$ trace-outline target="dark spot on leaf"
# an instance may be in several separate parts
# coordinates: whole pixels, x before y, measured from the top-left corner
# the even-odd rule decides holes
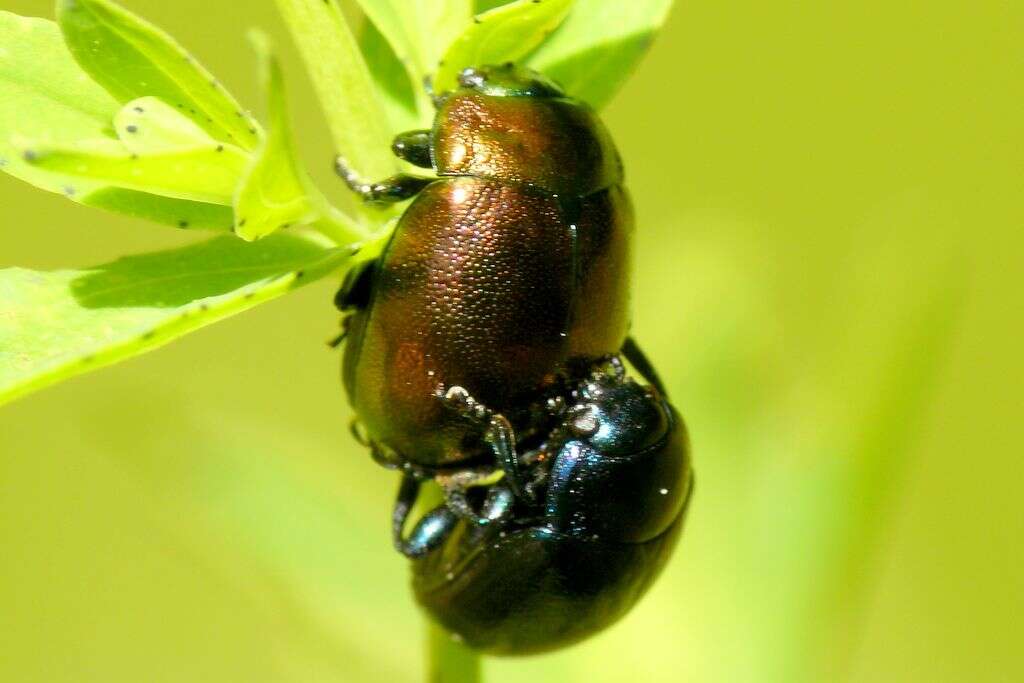
[[[87,356],[82,357],[80,362],[83,364],[87,364],[92,362],[95,360],[95,356],[91,355],[87,355]]]
[[[482,22],[482,20],[478,17],[474,16],[473,19],[474,23],[479,24],[483,23]]]
[[[137,160],[139,159],[139,155],[137,153],[133,153],[130,158],[133,160]]]
[[[203,303],[199,305],[199,310],[203,312],[205,312],[209,310],[209,305],[205,303]]]
[[[255,293],[253,292],[248,292],[244,295],[244,299],[249,300],[250,300],[255,297]]]
[[[147,332],[141,336],[142,341],[143,340],[147,340],[151,339],[156,335],[155,331],[150,330],[152,331]]]
[[[37,153],[33,150],[25,150],[23,153],[24,160],[29,162],[34,161],[37,157]]]
[[[133,134],[138,132],[138,127],[134,125],[129,125],[127,126],[126,127],[126,131]]]
[[[238,227],[243,227],[246,225],[247,219],[243,218],[238,221]]]
[[[257,132],[257,130],[255,128],[251,127],[250,126],[249,131],[252,134],[256,134]]]
[[[186,228],[189,226],[189,222],[186,220],[179,220],[178,223],[178,227],[181,228]]]
[[[223,152],[224,150],[224,145],[220,144],[222,145],[218,145],[216,149],[217,152]]]
[[[295,279],[299,279],[303,278],[305,274],[303,270],[299,270],[295,272]]]
[[[135,112],[140,113],[144,113],[144,109],[141,107],[139,106],[137,106],[133,108]]]

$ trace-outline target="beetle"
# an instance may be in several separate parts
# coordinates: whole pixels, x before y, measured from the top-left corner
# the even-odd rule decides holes
[[[395,154],[411,164],[435,170],[436,177],[401,174],[379,182],[365,182],[339,157],[336,166],[345,182],[366,201],[385,203],[414,198],[401,216],[381,256],[346,281],[335,300],[346,316],[343,382],[367,443],[380,463],[441,482],[451,502],[465,510],[462,495],[474,472],[486,480],[497,463],[517,494],[523,487],[512,446],[550,430],[553,418],[548,403],[564,393],[567,383],[586,374],[595,361],[620,353],[627,337],[633,211],[622,181],[622,164],[606,129],[589,106],[565,96],[558,86],[538,73],[509,64],[463,70],[458,89],[439,98],[433,129],[399,134],[392,147]],[[475,410],[465,409],[468,396]]]
[[[482,519],[502,519],[496,524],[481,523],[459,515],[444,503],[422,517],[407,540],[402,533],[418,483],[410,476],[403,481],[404,502],[392,522],[396,542],[413,560],[413,588],[417,599],[432,617],[471,647],[494,654],[529,654],[563,647],[590,636],[623,616],[644,594],[671,555],[681,532],[693,484],[687,435],[681,418],[656,389],[636,384],[616,364],[612,372],[599,368],[572,393],[573,401],[547,442],[531,455],[544,492],[524,499],[513,495],[505,484],[493,484],[485,496]]]
[[[627,331],[633,214],[618,153],[596,114],[538,73],[508,64],[465,69],[455,91],[439,96],[433,128],[399,134],[391,148],[403,161],[436,172],[432,177],[403,174],[378,182],[366,182],[340,157],[335,167],[348,186],[368,202],[388,203],[411,199],[379,257],[347,278],[335,299],[344,316],[342,379],[360,426],[358,434],[381,464],[404,471],[392,518],[395,548],[413,560],[414,589],[420,603],[439,621],[475,648],[497,653],[524,653],[559,647],[598,631],[629,610],[658,573],[678,539],[692,481],[685,429],[653,368]],[[408,538],[403,533],[423,480],[438,481],[446,501],[419,520]],[[626,375],[623,356],[651,386],[643,386]]]

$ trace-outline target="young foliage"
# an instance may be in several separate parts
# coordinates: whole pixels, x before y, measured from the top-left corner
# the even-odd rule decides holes
[[[431,75],[440,59],[447,49],[472,21],[473,15],[473,8],[471,0],[414,0],[410,5],[410,11],[405,15],[408,21],[416,21],[415,25],[418,30],[413,30],[420,56],[424,69],[418,76],[417,83],[422,83],[425,78]]]
[[[555,79],[573,96],[588,102],[596,108],[605,106],[620,88],[646,52],[667,16],[673,0],[630,0],[626,2],[608,2],[604,0],[576,0],[575,6],[566,20],[549,40],[545,41],[528,60],[529,65]]]
[[[193,121],[157,97],[147,96],[130,101],[121,108],[114,119],[114,128],[123,144],[133,153],[143,154],[193,148],[214,148],[223,144],[214,139]]]
[[[398,0],[356,0],[366,17],[388,41],[396,57],[409,71],[410,76],[414,79],[425,72],[425,63],[418,48],[418,28],[416,24],[415,0],[402,2]]]
[[[63,149],[29,148],[24,154],[26,160],[35,167],[65,175],[103,181],[122,188],[195,201],[230,204],[238,181],[248,162],[247,155],[229,153],[212,148],[183,149],[142,155],[108,145],[103,145],[95,151],[82,144],[80,149],[68,148]]]
[[[179,109],[215,138],[248,149],[254,149],[259,137],[259,127],[206,69],[166,33],[108,0],[59,0],[57,8],[57,19],[68,47],[83,69],[121,103],[141,97],[154,96]]]
[[[282,75],[279,63],[272,55],[267,36],[254,32],[251,37],[261,62],[261,75],[268,105],[268,131],[252,163],[238,187],[234,200],[236,220],[235,233],[247,241],[255,240],[295,223],[312,224],[318,217],[306,188],[313,185],[301,169],[291,144],[291,133]]]
[[[48,172],[33,166],[24,159],[25,150],[35,144],[56,148],[73,146],[84,141],[101,141],[109,138],[118,108],[117,102],[91,80],[74,61],[64,44],[57,26],[49,20],[23,17],[0,10],[0,100],[0,169],[42,189],[63,194],[72,200],[173,225],[183,221],[223,228],[231,227],[231,220],[203,205],[118,189],[100,181]]]
[[[435,91],[444,92],[456,88],[458,73],[467,67],[521,60],[559,26],[573,5],[574,0],[518,0],[479,15],[450,45],[439,62],[433,84]]]
[[[313,185],[294,152],[281,71],[264,40],[257,39],[268,111],[266,132],[209,73],[169,35],[110,0],[58,0],[58,23],[0,12],[0,170],[84,204],[183,228],[230,230],[253,245],[227,235],[175,251],[129,257],[93,270],[39,273],[10,268],[0,273],[0,402],[63,378],[137,354],[318,277],[338,272],[362,244],[361,258],[369,258],[386,238],[392,213],[365,209],[359,217],[365,228],[329,204]],[[430,76],[439,91],[453,88],[460,69],[485,63],[524,61],[561,79],[571,93],[598,105],[605,103],[637,60],[664,16],[669,0],[645,0],[613,7],[598,0],[519,0],[508,4],[462,0],[358,0],[369,20],[357,42],[335,0],[275,0],[301,51],[328,120],[335,148],[366,179],[384,178],[401,168],[389,150],[390,136],[401,129],[428,125],[433,111],[422,84]],[[310,227],[325,236],[271,234],[285,226]]]
[[[229,235],[179,249],[122,258],[113,262],[82,270],[39,272],[14,268],[0,271],[0,403],[53,383],[160,346],[184,334],[278,296],[336,270],[352,256],[352,249],[331,246],[327,241],[291,235],[275,235],[251,245]]]
[[[219,204],[178,199],[120,188],[104,188],[91,193],[81,199],[82,204],[184,229],[198,229],[224,231],[232,230],[234,223],[234,215],[231,207]]]
[[[398,171],[397,162],[389,151],[390,139],[382,110],[369,71],[357,44],[335,0],[275,0],[294,37],[323,107],[337,151],[361,174],[374,179],[386,177]]]
[[[105,138],[118,108],[116,101],[83,74],[68,53],[54,24],[44,19],[26,18],[0,10],[0,114],[0,166],[6,172],[51,192],[59,192],[75,198],[103,186],[99,183],[77,183],[71,178],[48,174],[31,167],[23,160],[23,145],[30,140],[56,145],[71,144],[83,140]]]
[[[422,80],[416,80],[407,67],[395,55],[387,38],[383,36],[373,23],[365,21],[359,34],[359,46],[365,61],[370,67],[375,87],[388,124],[388,134],[393,135],[401,132],[430,126],[433,108],[426,95]]]
[[[423,85],[433,74],[445,50],[466,28],[472,20],[473,8],[469,0],[357,0],[378,37],[383,36],[393,51],[406,76],[407,85],[411,84],[416,102],[414,106],[421,113],[429,113],[430,106],[426,99]],[[367,39],[361,41],[365,56],[375,72],[383,60],[374,58],[367,54]],[[364,31],[364,39],[368,32]]]

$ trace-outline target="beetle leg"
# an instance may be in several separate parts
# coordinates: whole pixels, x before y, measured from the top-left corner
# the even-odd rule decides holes
[[[626,358],[647,382],[654,386],[662,396],[667,398],[667,393],[663,384],[658,374],[651,363],[636,342],[634,338],[630,336],[626,340],[621,351]]]
[[[437,474],[434,479],[442,489],[449,509],[459,517],[468,519],[478,525],[483,526],[503,518],[506,514],[511,512],[511,506],[502,504],[500,498],[494,498],[496,486],[490,487],[481,512],[476,511],[469,501],[467,495],[469,488],[476,486],[483,486],[492,482],[497,474],[493,469],[467,469],[448,474]]]
[[[515,496],[533,502],[532,490],[528,489],[524,482],[525,478],[519,460],[515,445],[515,440],[512,426],[502,414],[493,414],[490,418],[485,434],[485,439],[491,447],[498,462],[503,470],[510,489]]]
[[[497,462],[504,472],[510,488],[516,496],[533,502],[533,498],[524,484],[525,478],[519,461],[513,429],[508,420],[501,414],[493,412],[477,401],[462,386],[451,386],[443,397],[448,404],[468,418],[483,424],[484,440],[492,450]]]
[[[467,491],[473,484],[485,479],[488,475],[464,469],[453,474],[439,474],[435,476],[435,480],[442,489],[447,506],[457,515],[475,522],[478,521],[478,515],[469,502],[467,495]]]
[[[367,202],[386,203],[392,203],[399,202],[414,196],[430,183],[435,182],[435,178],[415,176],[408,174],[398,174],[378,182],[366,182],[351,168],[343,157],[337,156],[335,162],[335,170],[349,188]]]
[[[369,306],[372,291],[376,272],[376,265],[373,261],[349,270],[334,298],[334,304],[339,311],[345,313],[357,310],[363,310]]]
[[[403,476],[392,514],[392,532],[394,545],[397,550],[407,557],[412,558],[420,557],[437,547],[445,540],[457,521],[456,515],[443,504],[426,514],[416,525],[408,539],[404,536],[404,528],[410,513],[417,499],[420,487],[420,481],[416,476],[407,473]]]
[[[393,153],[404,161],[421,168],[432,169],[433,165],[431,158],[431,130],[413,130],[398,134],[393,140],[391,148]]]
[[[431,75],[424,76],[423,83],[424,91],[436,109],[440,109],[440,108],[448,97],[448,93],[439,94],[435,92]]]
[[[513,511],[515,497],[511,489],[505,486],[495,485],[490,488],[484,502],[482,510],[482,517],[490,522],[498,521],[509,518]]]

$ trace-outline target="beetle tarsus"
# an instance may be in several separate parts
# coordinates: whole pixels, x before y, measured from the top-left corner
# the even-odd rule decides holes
[[[421,482],[414,474],[406,473],[402,478],[392,514],[392,531],[394,547],[402,554],[410,559],[420,557],[437,547],[446,540],[458,519],[445,503],[427,513],[417,524],[407,539],[404,533],[405,525],[418,497]]]
[[[510,487],[502,485],[488,485],[486,496],[479,511],[474,509],[467,495],[472,486],[485,486],[492,482],[496,471],[491,468],[481,468],[479,469],[464,469],[448,474],[437,474],[434,479],[444,492],[444,501],[452,512],[480,526],[484,526],[503,520],[512,514],[512,504],[516,499]]]
[[[409,174],[398,174],[377,182],[367,182],[359,176],[343,157],[339,156],[335,158],[335,170],[345,183],[349,189],[361,197],[363,201],[373,203],[396,203],[411,198],[432,182],[435,178],[416,176]]]

